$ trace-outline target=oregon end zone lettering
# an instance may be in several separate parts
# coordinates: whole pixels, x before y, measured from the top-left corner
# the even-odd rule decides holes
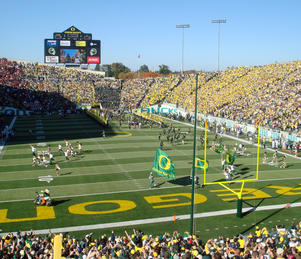
[[[243,191],[242,196],[243,194],[243,200],[256,199],[258,199],[271,198],[272,196],[260,190],[255,189],[251,188],[244,188]],[[231,196],[235,196],[235,194],[234,194],[228,190],[221,189],[223,190],[210,190],[210,192],[215,193],[223,193],[221,194],[217,194],[217,196],[222,197]],[[229,198],[221,199],[224,201],[230,201],[235,200],[238,198],[236,197],[234,198]],[[240,191],[240,189],[232,189],[235,191]],[[248,195],[250,196],[247,196]]]
[[[160,195],[144,197],[144,198],[149,204],[158,203],[162,203],[179,202],[179,198],[177,198],[175,197],[182,196],[186,197],[190,199],[191,199],[191,194],[189,193],[177,193],[179,194],[174,194]],[[151,206],[155,209],[162,208],[168,208],[172,207],[185,206],[190,205],[190,200],[189,202],[161,205]],[[199,204],[204,202],[208,199],[203,195],[199,194],[195,194],[194,204]]]
[[[12,219],[8,219],[7,216],[7,209],[1,209],[0,212],[0,223],[10,223],[27,221],[44,220],[51,219],[55,219],[54,207],[48,207],[44,206],[46,207],[36,207],[37,215],[37,217],[28,218]]]
[[[68,208],[69,213],[74,214],[82,215],[86,215],[107,214],[121,212],[130,210],[136,208],[137,206],[133,201],[125,200],[107,200],[103,201],[98,201],[82,203],[73,205]],[[184,197],[191,199],[191,193],[176,193],[174,194],[147,196],[143,198],[150,204],[157,204],[151,207],[154,209],[166,208],[190,205],[190,201],[186,202],[181,202],[179,197]],[[57,218],[55,216],[54,207],[40,207],[36,207],[37,217],[25,218],[13,219],[7,218],[8,209],[0,209],[0,223],[13,223],[17,222],[41,220],[53,219]],[[243,194],[243,200],[253,199],[272,198],[274,197],[266,193],[261,190],[250,188],[245,188]],[[282,186],[266,186],[267,188],[272,189],[276,189],[275,192],[279,194],[290,196],[291,195],[300,195],[301,191],[301,187],[297,188],[288,187]],[[110,210],[92,211],[85,208],[90,205],[99,204],[104,204],[106,203],[117,204],[119,207],[116,209]],[[231,197],[235,195],[229,191],[222,189],[224,190],[210,190],[210,192],[217,193],[217,196],[222,198],[223,201],[228,201],[237,199],[237,197]],[[198,204],[203,203],[207,201],[207,197],[203,195],[199,194],[195,194],[194,204]],[[239,191],[239,189],[235,189],[233,190]]]
[[[68,209],[70,213],[74,214],[83,215],[87,215],[104,214],[115,213],[130,210],[136,207],[136,205],[134,202],[126,200],[106,200],[104,201],[98,201],[83,203],[74,205],[69,207]],[[100,203],[114,203],[119,205],[119,208],[117,209],[106,211],[90,211],[86,209],[86,206],[97,204],[99,204]]]

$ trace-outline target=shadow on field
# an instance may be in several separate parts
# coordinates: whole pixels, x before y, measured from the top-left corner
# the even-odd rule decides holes
[[[277,214],[283,210],[287,209],[288,208],[284,207],[280,209],[279,209],[265,217],[257,221],[256,224],[258,224],[267,220],[271,217]],[[248,233],[254,229],[254,227],[252,224],[251,226],[239,233],[237,233],[237,237],[240,234],[250,234]],[[252,207],[254,208],[249,208],[251,209],[247,212],[243,213],[243,217],[244,216],[250,213],[255,211],[256,209],[256,207]],[[301,198],[297,198],[297,199],[290,203],[291,204],[298,202],[301,200]],[[262,202],[264,200],[263,198]],[[259,207],[259,204],[258,205]]]
[[[247,215],[256,211],[261,205],[265,200],[270,199],[276,199],[284,195],[289,192],[293,191],[294,189],[299,188],[299,185],[297,185],[297,186],[293,188],[289,188],[287,191],[283,192],[277,196],[275,197],[266,198],[258,200],[256,200],[257,204],[255,205],[253,205],[248,202],[244,200],[243,201],[244,204],[250,207],[248,211],[244,212],[242,215],[243,217]],[[277,214],[283,210],[287,209],[287,206],[283,206],[285,207],[278,209],[271,213],[267,216],[261,219],[254,223],[259,224],[267,220],[273,216]],[[242,234],[247,234],[254,229],[254,226],[253,225],[240,232],[241,233],[237,233],[237,235]],[[301,198],[301,197],[289,203],[290,205],[296,203],[296,202],[300,202]],[[265,188],[269,186],[272,186],[272,184],[270,184],[260,188],[259,190]],[[229,202],[237,202],[237,200],[233,200]]]
[[[60,174],[61,176],[65,175],[69,175],[73,173],[74,172],[68,172],[66,173]]]
[[[258,203],[258,204],[254,206],[251,204],[243,200],[243,203],[246,204],[252,208],[250,210],[243,213],[242,215],[245,216],[249,214],[255,210],[256,208],[260,206],[260,204],[266,199],[261,199]]]
[[[243,165],[245,164],[235,164],[235,167],[238,167]]]
[[[76,147],[78,141],[84,138],[86,139],[93,138],[98,138],[98,143],[110,138],[121,134],[116,132],[116,128],[109,124],[107,125],[103,125],[99,124],[89,117],[84,114],[73,114],[71,115],[67,115],[66,119],[63,119],[58,115],[45,116],[47,115],[31,116],[26,117],[22,116],[18,117],[14,126],[17,131],[16,135],[9,141],[7,141],[5,145],[27,144],[46,143],[53,141],[60,141],[64,147],[64,139],[72,143],[72,145]],[[106,139],[103,139],[103,130],[105,130],[106,135]],[[32,131],[32,135],[30,136],[30,131]]]
[[[265,185],[257,189],[253,189],[253,191],[246,193],[245,196],[247,196],[251,195],[256,192],[266,188],[272,185],[273,184],[267,184],[269,185]],[[247,202],[243,199],[244,197],[244,195],[242,195],[242,197],[243,203],[244,203],[251,207],[257,207],[260,205],[252,205]],[[229,203],[238,201],[235,199],[232,200],[230,200]],[[270,198],[266,198],[264,199],[268,199]],[[273,198],[275,197],[270,197]]]
[[[165,184],[165,182],[161,182],[163,183],[158,183],[157,182],[156,187],[160,188],[159,187]]]
[[[81,159],[78,157],[74,158],[76,159],[72,159],[72,161],[79,161]]]
[[[178,178],[175,180],[173,180],[167,181],[172,184],[180,185],[184,186],[191,185],[191,181],[190,176],[186,176],[184,177]]]
[[[56,206],[60,204],[62,204],[71,200],[72,199],[67,199],[65,200],[53,200],[52,202],[52,206]]]

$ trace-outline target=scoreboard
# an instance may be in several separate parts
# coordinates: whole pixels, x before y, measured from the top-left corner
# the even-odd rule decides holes
[[[101,63],[100,56],[101,45],[100,40],[92,40],[92,34],[88,33],[84,33],[77,29],[77,28],[73,26],[61,33],[54,32],[53,39],[44,39],[44,51],[45,63],[53,63],[76,64],[97,64]]]

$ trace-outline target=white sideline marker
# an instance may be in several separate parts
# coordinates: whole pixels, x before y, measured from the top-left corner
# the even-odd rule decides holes
[[[46,176],[39,176],[39,181],[47,181],[45,182],[50,183],[53,179],[54,178],[50,175]]]

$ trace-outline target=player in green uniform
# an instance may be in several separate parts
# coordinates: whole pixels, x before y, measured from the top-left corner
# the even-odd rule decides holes
[[[163,142],[161,140],[160,145],[160,149],[163,150]]]

